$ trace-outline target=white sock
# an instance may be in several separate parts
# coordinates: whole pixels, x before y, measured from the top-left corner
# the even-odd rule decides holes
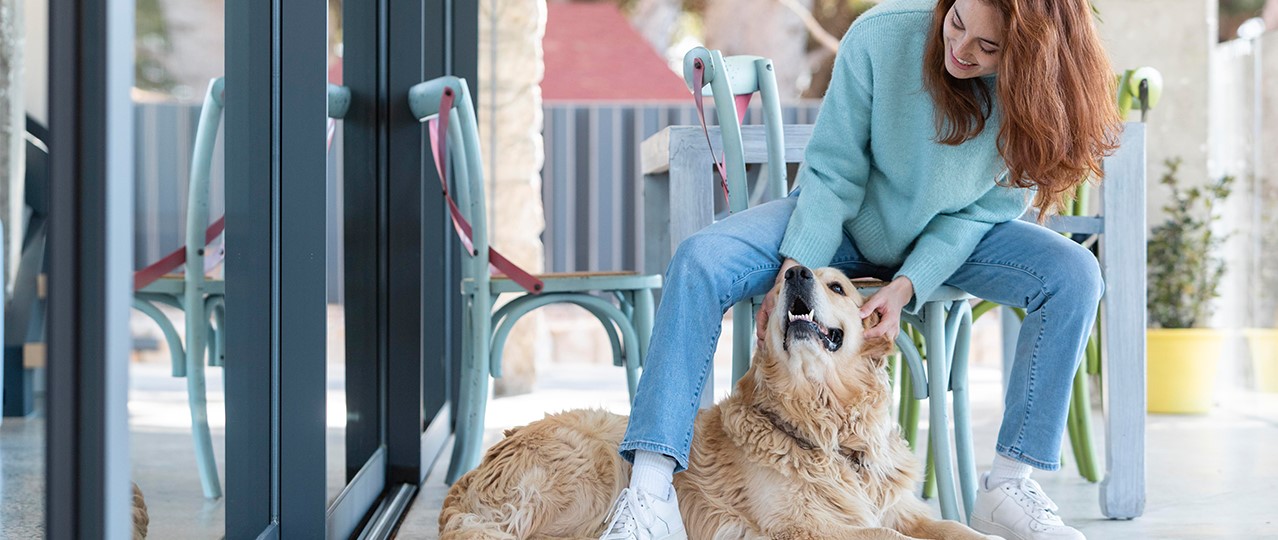
[[[642,450],[635,451],[632,473],[630,480],[630,487],[644,491],[648,494],[664,500],[668,499],[676,463],[674,459],[661,453]]]
[[[1028,478],[1032,472],[1032,468],[1028,465],[1005,457],[1001,455],[996,455],[992,468],[986,480],[985,488],[988,489],[1008,481]]]

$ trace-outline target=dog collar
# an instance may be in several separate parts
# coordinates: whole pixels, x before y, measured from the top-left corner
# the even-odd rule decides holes
[[[820,446],[804,437],[796,428],[784,420],[775,412],[765,408],[760,405],[755,405],[754,408],[756,412],[765,418],[779,431],[790,437],[802,450],[821,450]],[[859,470],[864,466],[864,452],[840,446],[836,451],[844,457],[853,468]]]

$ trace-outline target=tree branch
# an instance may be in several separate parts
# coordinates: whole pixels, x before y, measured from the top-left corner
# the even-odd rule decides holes
[[[818,22],[809,10],[800,5],[796,0],[777,0],[780,4],[789,9],[799,16],[807,29],[816,41],[829,50],[837,53],[839,44],[839,39],[827,32]]]

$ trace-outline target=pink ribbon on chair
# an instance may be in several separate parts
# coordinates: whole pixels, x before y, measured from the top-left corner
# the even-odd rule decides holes
[[[134,282],[133,291],[136,292],[155,282],[165,275],[178,269],[186,263],[186,246],[183,245],[154,263],[134,273]],[[223,234],[225,226],[225,214],[206,228],[205,247],[211,246],[216,239]],[[225,255],[225,249],[221,247],[212,251],[213,255],[206,257],[203,271],[207,273],[219,264]],[[335,133],[335,120],[331,118],[327,121],[326,134],[326,149],[330,151]]]
[[[436,169],[441,182],[442,192],[447,203],[454,228],[459,239],[468,252],[473,256],[478,254],[473,245],[471,225],[466,219],[449,193],[447,175],[447,137],[450,113],[455,100],[452,88],[445,88],[442,93],[437,118],[429,121],[429,134],[434,155]],[[505,275],[531,294],[539,294],[545,286],[543,282],[506,258],[491,246],[488,248],[489,262],[489,272],[493,275]]]
[[[186,246],[183,245],[158,261],[134,273],[134,292],[141,290],[170,272],[180,267],[186,263]],[[212,243],[223,232],[225,225],[225,215],[210,225],[206,230],[205,245]]]
[[[694,61],[694,69],[693,76],[695,89],[693,91],[694,100],[699,116],[701,125],[707,141],[708,148],[713,148],[708,133],[708,129],[704,111],[702,91],[704,84],[704,75],[705,67],[701,59],[697,57]],[[725,158],[715,159],[715,165],[721,180],[721,185],[724,195],[725,203],[729,204],[730,210],[730,201],[728,180],[726,172]],[[738,125],[743,123],[745,114],[753,94],[742,94],[733,96],[736,106]]]

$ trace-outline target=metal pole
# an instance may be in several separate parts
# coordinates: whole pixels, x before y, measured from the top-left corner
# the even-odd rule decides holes
[[[1265,32],[1265,21],[1258,16],[1243,22],[1239,27],[1237,33],[1240,38],[1250,40],[1253,60],[1253,81],[1252,126],[1253,132],[1251,174],[1251,198],[1252,206],[1250,239],[1252,244],[1251,253],[1251,287],[1254,292],[1262,286],[1261,279],[1262,243],[1261,239],[1262,197],[1261,169],[1262,165],[1262,131],[1263,121],[1262,98],[1262,47],[1261,38]],[[1258,324],[1261,307],[1256,295],[1249,295],[1251,324]]]
[[[1262,164],[1263,104],[1262,93],[1263,85],[1261,33],[1252,38],[1253,52],[1253,106],[1252,211],[1252,267],[1253,291],[1258,291],[1265,285],[1261,282],[1262,258],[1262,236],[1261,223],[1263,208]],[[1250,295],[1252,299],[1252,324],[1258,324],[1261,306],[1257,295]]]

